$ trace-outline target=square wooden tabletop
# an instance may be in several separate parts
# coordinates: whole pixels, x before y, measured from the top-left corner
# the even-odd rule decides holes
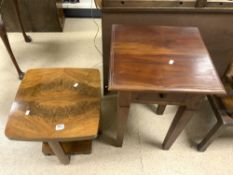
[[[198,28],[194,27],[184,27],[152,26],[139,26],[117,25],[113,25],[112,30],[111,53],[109,85],[109,90],[120,91],[145,91],[168,92],[181,92],[207,94],[225,94],[225,91],[216,71],[209,54],[202,39]]]
[[[5,133],[8,138],[18,140],[22,140],[49,141],[53,140],[64,141],[68,141],[92,139],[97,137],[98,128],[99,128],[101,92],[100,83],[100,75],[98,70],[92,69],[60,68],[46,68],[42,69],[34,69],[27,71],[20,85],[11,109],[6,127]]]

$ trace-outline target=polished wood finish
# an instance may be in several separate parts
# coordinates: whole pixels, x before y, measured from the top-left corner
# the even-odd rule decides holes
[[[80,141],[64,142],[60,142],[61,146],[66,154],[72,155],[73,154],[90,154],[92,150],[92,141],[88,140],[84,140],[86,141]],[[42,152],[46,155],[54,155],[54,153],[53,151],[48,144],[49,143],[44,142],[42,146]]]
[[[208,1],[206,7],[199,8],[195,8],[196,0],[191,1],[187,0],[180,1],[176,0],[172,1],[168,0],[167,1],[155,0],[150,1],[142,0],[105,0],[101,3],[102,11],[102,26],[103,48],[103,56],[104,90],[105,96],[108,92],[108,87],[110,55],[111,36],[112,26],[113,24],[136,25],[149,25],[178,26],[182,27],[189,26],[194,26],[198,27],[215,66],[219,76],[223,76],[223,75],[227,68],[227,66],[233,57],[233,50],[231,46],[233,45],[233,25],[232,21],[233,15],[232,7],[233,1]]]
[[[162,114],[167,104],[178,105],[180,106],[172,123],[163,144],[163,149],[169,149],[183,130],[192,116],[193,112],[198,109],[202,100],[206,94],[225,94],[224,88],[217,74],[197,28],[187,27],[146,26],[114,25],[112,33],[111,58],[109,80],[109,91],[118,91],[118,102],[117,133],[117,146],[122,146],[126,120],[131,102],[142,103],[154,103],[159,104],[157,113]]]
[[[6,127],[6,134],[10,139],[29,140],[61,140],[59,139],[66,140],[91,139],[96,138],[99,123],[100,107],[100,84],[99,73],[97,70],[87,69],[77,69],[56,68],[52,69],[35,69],[27,71],[18,91],[10,112],[8,123]],[[65,129],[58,132],[55,128],[57,124],[65,124]],[[30,115],[25,115],[26,110],[30,110]],[[75,83],[79,83],[77,88],[73,87]]]
[[[19,4],[19,8],[21,12],[21,16],[25,30],[25,31],[30,32],[61,32],[63,29],[64,24],[64,20],[65,20],[61,3],[62,3],[62,0],[44,0],[40,1],[36,0],[18,0]],[[17,12],[15,8],[14,7],[14,1],[16,0],[5,0],[4,4],[3,5],[2,12],[3,18],[6,24],[6,27],[7,31],[16,32],[20,31],[20,24],[17,20],[17,15],[16,17]]]
[[[185,92],[209,94],[221,94],[225,93],[222,85],[215,70],[209,55],[202,40],[199,32],[197,28],[191,27],[140,26],[134,26],[114,25],[112,34],[111,57],[109,86],[109,90],[126,91],[141,91],[174,92]],[[173,64],[169,64],[170,60],[175,62]]]
[[[67,144],[62,142],[75,141],[91,140],[97,137],[97,133],[99,128],[100,110],[100,99],[101,95],[100,90],[100,78],[99,71],[94,69],[57,68],[53,69],[34,69],[27,71],[16,95],[16,97],[11,109],[5,132],[6,136],[11,139],[19,140],[48,142],[55,154],[62,159],[64,153],[57,155],[56,150],[53,149],[55,146],[58,151],[61,150],[58,146],[57,142],[62,145]],[[70,142],[70,148],[74,143]]]

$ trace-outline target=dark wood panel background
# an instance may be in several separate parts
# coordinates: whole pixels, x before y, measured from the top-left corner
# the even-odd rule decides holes
[[[64,16],[62,10],[62,9],[57,7],[57,3],[61,2],[63,0],[18,0],[19,2],[19,6],[21,14],[21,17],[26,31],[29,32],[61,32],[63,27],[64,20]],[[20,28],[17,20],[16,13],[12,0],[5,0],[3,4],[2,11],[3,20],[4,20],[7,30],[8,31],[20,31]]]

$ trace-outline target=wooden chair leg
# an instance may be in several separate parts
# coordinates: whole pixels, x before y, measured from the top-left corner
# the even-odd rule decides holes
[[[6,31],[4,24],[0,16],[0,35],[3,42],[7,50],[14,65],[18,73],[20,81],[21,79],[22,81],[24,74],[23,70],[22,72],[17,62],[10,46]]]
[[[208,147],[213,141],[215,139],[218,137],[221,131],[224,127],[224,124],[219,122],[217,122],[214,127],[210,130],[204,139],[198,144],[197,148],[198,150],[203,152],[204,151],[208,148]]]
[[[26,35],[23,25],[21,18],[20,13],[18,2],[18,0],[13,0],[15,7],[17,16],[20,26],[22,32],[25,42],[31,42],[32,40],[30,36]]]
[[[202,152],[206,150],[211,143],[217,138],[224,127],[228,125],[232,125],[233,123],[233,121],[231,117],[229,117],[225,110],[222,110],[222,107],[221,107],[219,102],[217,101],[219,100],[217,97],[213,96],[208,96],[208,100],[212,108],[216,118],[217,118],[217,122],[213,127],[208,133],[202,141],[197,145],[197,149]]]
[[[164,112],[166,108],[166,105],[158,105],[158,107],[156,111],[157,116],[158,115],[162,115]]]

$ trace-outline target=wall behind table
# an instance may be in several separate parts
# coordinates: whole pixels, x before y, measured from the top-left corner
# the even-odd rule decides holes
[[[29,32],[61,32],[63,28],[64,18],[64,16],[61,8],[59,8],[60,4],[62,0],[18,0],[19,2],[19,6],[21,14],[21,17],[26,31]],[[21,30],[20,29],[17,18],[16,13],[16,11],[12,0],[5,0],[2,10],[2,15],[8,32],[9,31],[17,32]]]

